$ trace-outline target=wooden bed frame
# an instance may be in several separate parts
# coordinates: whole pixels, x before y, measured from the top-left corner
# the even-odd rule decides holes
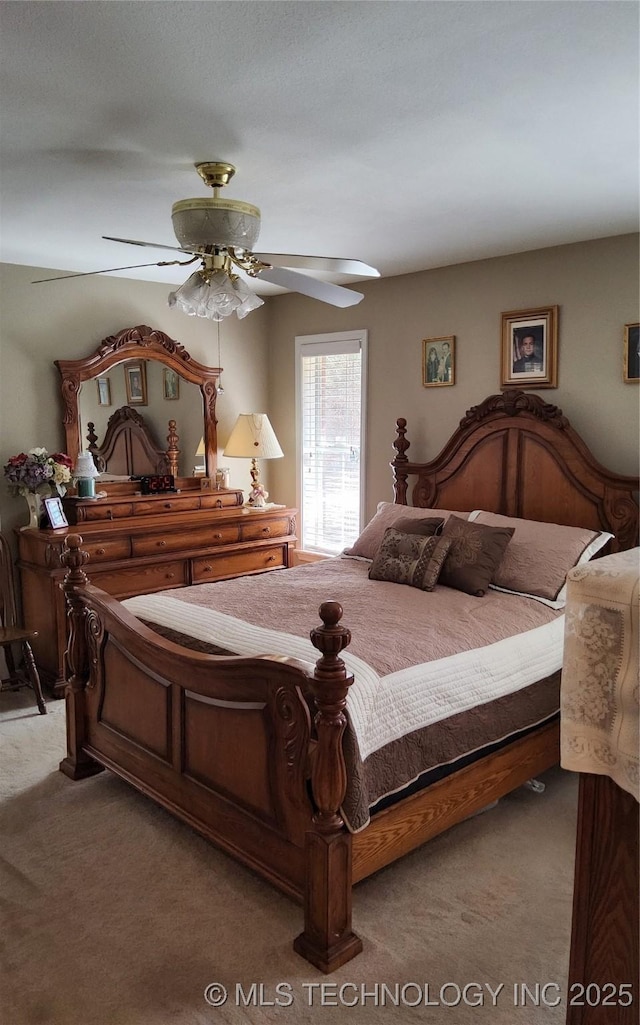
[[[110,768],[286,893],[304,902],[304,929],[294,942],[295,950],[324,972],[331,972],[363,949],[351,925],[352,885],[560,761],[558,723],[549,724],[373,816],[370,826],[351,836],[339,814],[346,787],[346,769],[341,747],[347,691],[353,680],[339,655],[351,637],[339,621],[343,610],[335,600],[320,607],[321,624],[310,635],[321,656],[315,666],[278,655],[253,658],[220,657],[187,650],[151,632],[108,595],[87,584],[80,536],[70,535],[63,558],[68,570],[65,583],[70,619],[67,701],[68,754],[59,768],[73,780]],[[466,510],[478,508],[514,516],[608,530],[616,534],[614,549],[635,546],[638,528],[637,479],[613,474],[597,463],[558,408],[522,391],[505,391],[470,409],[439,457],[424,465],[407,458],[406,421],[398,419],[393,468],[396,503],[406,504],[409,478],[417,478],[410,494],[414,505]],[[308,703],[317,710],[312,723]]]

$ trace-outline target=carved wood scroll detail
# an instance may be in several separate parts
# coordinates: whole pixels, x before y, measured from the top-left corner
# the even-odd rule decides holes
[[[115,335],[106,337],[98,348],[99,355],[104,356],[117,351],[125,345],[135,344],[145,348],[155,343],[160,345],[169,353],[187,362],[191,360],[191,356],[183,345],[171,338],[163,332],[145,325],[141,325],[136,327],[125,329]]]
[[[460,422],[460,427],[465,428],[497,413],[501,413],[507,416],[514,416],[524,413],[533,416],[562,430],[569,427],[569,421],[563,414],[561,409],[555,405],[545,402],[539,395],[523,392],[517,389],[509,389],[499,394],[491,395],[480,404],[470,408]]]

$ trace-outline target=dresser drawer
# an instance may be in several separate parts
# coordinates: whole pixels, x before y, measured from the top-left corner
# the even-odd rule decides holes
[[[103,562],[129,558],[131,551],[130,539],[127,537],[119,539],[109,540],[101,542],[83,542],[82,549],[88,552],[90,558],[89,563],[90,566],[97,562]]]
[[[242,540],[255,540],[281,537],[289,534],[289,521],[288,517],[283,517],[276,519],[271,519],[267,522],[263,522],[260,518],[261,514],[255,513],[252,517],[250,522],[242,524]]]
[[[237,507],[241,507],[243,503],[243,493],[240,491],[221,491],[214,489],[213,491],[203,492],[200,498],[200,508],[211,509],[216,509]]]
[[[250,573],[285,567],[285,546],[271,547],[266,546],[255,551],[237,552],[232,554],[200,558],[192,560],[192,578],[194,583],[199,583]]]
[[[185,586],[188,582],[188,564],[186,560],[175,560],[146,566],[129,567],[118,570],[90,573],[91,583],[112,595],[122,597],[146,593],[169,588]]]
[[[152,555],[175,551],[187,550],[237,542],[239,538],[239,530],[237,526],[231,525],[225,526],[212,524],[206,527],[199,527],[194,529],[177,531],[172,533],[155,534],[139,538],[132,538],[132,551],[134,556]]]
[[[159,496],[147,501],[138,501],[134,506],[134,515],[158,515],[172,512],[186,512],[196,510],[200,508],[200,496],[188,497],[168,494],[165,496]]]
[[[129,517],[133,514],[133,505],[129,503],[105,504],[103,501],[99,500],[92,504],[86,504],[77,510],[77,521],[98,521],[111,520]]]

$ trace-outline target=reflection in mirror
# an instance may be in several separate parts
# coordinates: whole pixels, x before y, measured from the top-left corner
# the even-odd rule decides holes
[[[179,450],[178,476],[190,476],[193,472],[196,452],[202,437],[202,400],[199,387],[181,377],[174,371],[153,360],[144,360],[147,405],[136,403],[134,412],[142,418],[155,448],[164,452],[170,447],[169,420],[175,420],[178,439],[177,446]],[[84,448],[90,448],[90,434],[96,435],[98,448],[105,442],[109,420],[123,407],[127,406],[127,362],[114,366],[94,380],[85,381],[80,387],[78,398],[81,440]],[[137,446],[129,453],[133,465],[132,474],[150,473],[148,457]],[[106,466],[107,473],[122,474],[124,470],[121,460],[118,465]],[[89,424],[94,424],[92,433]]]
[[[166,452],[171,447],[181,449],[178,480],[188,480],[193,471],[194,457],[200,438],[204,438],[206,473],[208,478],[215,478],[217,466],[217,438],[215,408],[220,369],[206,366],[193,359],[183,345],[162,332],[143,324],[120,331],[104,339],[93,353],[83,359],[54,361],[60,374],[66,449],[72,455],[87,447],[88,424],[93,423],[99,447],[105,441],[110,417],[119,409],[145,415],[137,433],[153,433],[155,441],[149,443],[150,450]],[[170,420],[177,425],[178,438],[167,444]]]

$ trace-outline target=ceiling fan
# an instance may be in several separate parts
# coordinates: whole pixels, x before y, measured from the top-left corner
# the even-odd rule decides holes
[[[107,236],[102,238],[127,244],[175,251],[190,255],[188,260],[177,259],[43,279],[35,283],[150,266],[190,265],[199,259],[201,265],[178,290],[169,294],[169,304],[188,314],[218,321],[234,312],[240,318],[264,303],[246,285],[237,272],[241,271],[250,278],[261,279],[344,309],[358,303],[364,298],[362,293],[299,273],[303,270],[348,274],[360,277],[379,277],[379,271],[358,260],[285,254],[259,253],[254,251],[260,228],[260,210],[247,202],[220,197],[220,191],[235,174],[235,167],[228,162],[210,161],[195,164],[195,168],[203,182],[213,189],[214,197],[185,199],[172,204],[172,223],[179,246],[172,246]]]

